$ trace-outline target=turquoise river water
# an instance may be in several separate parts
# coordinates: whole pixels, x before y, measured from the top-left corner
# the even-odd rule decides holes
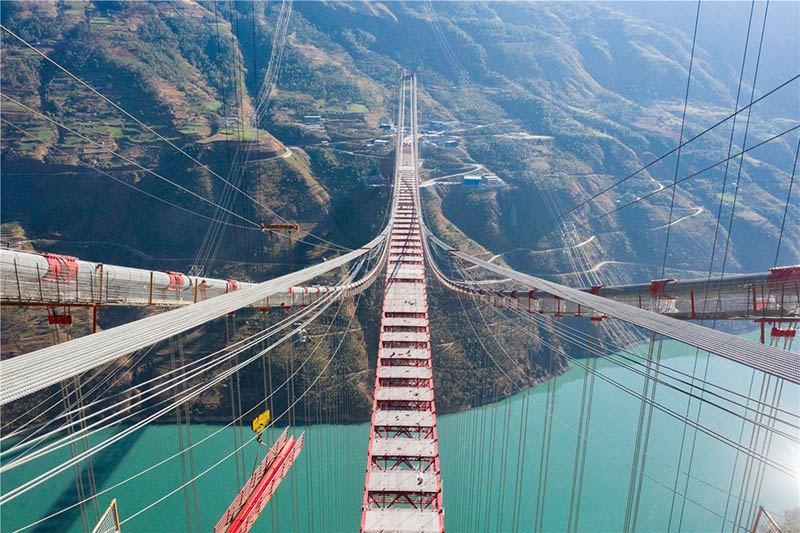
[[[520,394],[484,407],[437,417],[446,530],[452,531],[512,531],[515,499],[519,498],[519,530],[532,531],[536,517],[546,393],[544,384],[528,395]],[[654,410],[637,523],[638,531],[667,531],[667,525],[687,531],[720,531],[731,479],[737,496],[745,459],[730,447],[698,432],[690,478],[685,474],[693,432],[688,430],[677,491],[688,496],[672,498],[684,424],[662,412]],[[368,424],[340,426],[318,425],[295,429],[295,433],[306,430],[305,447],[295,466],[255,525],[254,531],[358,531],[369,430]],[[624,522],[640,402],[599,377],[595,382],[579,523],[581,531],[621,531]],[[542,520],[546,531],[565,531],[568,523],[584,370],[575,366],[557,379]],[[124,533],[187,531],[183,490],[179,490],[145,512],[138,512],[181,485],[180,461],[174,459],[100,495],[101,510],[116,497]],[[96,456],[94,466],[99,490],[107,489],[177,452],[177,432],[173,425],[150,426]],[[75,503],[75,480],[71,469],[0,508],[2,531],[15,531]],[[204,473],[197,481],[198,515],[201,531],[210,531],[237,492],[236,464],[232,457]],[[195,448],[195,469],[200,474],[233,450],[233,430],[212,425],[192,424],[194,442],[220,431]],[[798,479],[767,467],[759,502],[779,516],[800,502]],[[708,380],[747,394],[753,372],[745,368],[712,356]],[[68,452],[8,472],[0,478],[4,492],[68,459]],[[738,442],[741,431],[741,420],[714,408],[702,408],[699,422]],[[674,369],[691,373],[695,360],[694,349],[666,340],[662,361]],[[77,507],[31,527],[28,531],[83,531]],[[795,443],[776,437],[770,445],[769,457],[798,471],[800,451]],[[598,372],[634,390],[641,391],[642,378],[605,360],[598,360]],[[666,387],[657,388],[656,401],[683,414],[687,410],[686,396]],[[798,387],[785,385],[780,407],[798,413]],[[246,471],[253,470],[256,446],[246,448]],[[526,427],[524,454],[520,452],[520,431]],[[736,497],[728,506],[728,519],[733,519]],[[755,397],[762,379],[759,374],[753,384]],[[751,432],[747,426],[742,440],[746,445]],[[798,430],[782,428],[797,437]],[[698,416],[695,402],[690,416]]]

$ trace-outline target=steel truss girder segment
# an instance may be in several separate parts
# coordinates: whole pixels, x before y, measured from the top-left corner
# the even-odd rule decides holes
[[[433,457],[406,457],[386,456],[372,457],[372,465],[376,470],[391,471],[399,469],[402,470],[411,470],[423,472],[427,472],[434,467],[435,462]]]
[[[371,493],[368,501],[380,509],[387,509],[395,507],[409,507],[415,509],[435,509],[437,502],[437,493],[433,492],[419,492],[414,491],[410,492],[393,492]]]
[[[411,140],[403,134],[405,106],[401,97],[394,195],[378,356],[376,366],[375,389],[362,511],[361,532],[391,531],[440,532],[444,530],[443,512],[428,322],[424,259],[417,185],[415,100],[413,86],[411,92]]]

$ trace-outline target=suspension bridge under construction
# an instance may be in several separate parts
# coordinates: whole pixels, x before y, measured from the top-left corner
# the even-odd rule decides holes
[[[637,285],[570,287],[500,266],[461,251],[436,235],[425,223],[421,192],[416,75],[409,75],[400,87],[391,206],[387,222],[380,234],[360,248],[262,283],[206,277],[171,271],[153,271],[87,261],[70,256],[14,250],[0,250],[2,306],[45,307],[53,329],[72,324],[72,309],[85,308],[96,314],[98,308],[116,306],[157,306],[168,310],[155,315],[0,361],[0,405],[4,406],[54,386],[78,382],[83,375],[242,309],[253,308],[267,313],[273,307],[297,313],[280,326],[287,331],[300,329],[292,321],[312,322],[333,303],[359,295],[380,279],[384,284],[372,406],[359,529],[364,532],[444,532],[448,490],[456,490],[442,474],[437,423],[434,364],[427,291],[434,282],[462,300],[493,309],[519,324],[539,320],[554,335],[570,333],[563,318],[582,319],[597,329],[609,323],[629,324],[649,333],[648,355],[636,366],[643,379],[640,411],[617,416],[640,418],[629,486],[619,490],[634,495],[641,487],[653,408],[663,410],[654,400],[656,386],[672,388],[712,407],[736,413],[751,429],[750,440],[731,440],[688,416],[666,411],[697,432],[716,438],[742,455],[748,469],[742,478],[733,518],[724,518],[725,529],[754,530],[767,520],[758,498],[767,468],[797,480],[797,465],[778,462],[768,452],[779,440],[798,449],[798,410],[785,410],[775,401],[784,389],[800,386],[800,361],[792,346],[800,313],[800,266],[775,267],[764,273],[727,276],[723,279],[661,279]],[[14,455],[14,445],[6,449],[0,472],[7,472],[65,446],[73,446],[70,459],[18,485],[4,486],[0,505],[6,505],[56,475],[77,468],[100,451],[149,423],[177,411],[263,356],[264,351],[244,352],[264,340],[264,336],[244,339],[224,349],[241,357],[224,368],[214,359],[199,359],[153,384],[155,393],[168,393],[145,417],[133,420],[112,437],[79,451],[73,445],[104,424],[102,414],[146,402],[145,389],[123,405],[109,405],[96,412],[86,410],[75,393],[66,414],[55,416],[56,426],[32,435],[13,433],[26,453]],[[296,461],[313,443],[285,432],[273,443],[237,493],[217,496],[232,502],[213,531],[249,531]],[[676,375],[660,359],[662,339],[671,339],[753,371],[762,386],[755,397],[728,396],[698,375]],[[702,321],[753,321],[761,327],[759,343],[705,326]],[[124,531],[115,508],[100,521],[101,531]],[[635,530],[638,500],[629,495],[624,530]],[[185,372],[211,372],[206,381],[189,385]],[[590,446],[583,423],[584,402],[577,448]],[[585,472],[577,471],[550,474],[572,476],[573,491]],[[531,495],[519,495],[519,509],[532,509]],[[91,488],[82,500],[90,503],[95,496]],[[599,346],[597,339],[586,339],[590,346]],[[544,416],[553,415],[549,402]]]

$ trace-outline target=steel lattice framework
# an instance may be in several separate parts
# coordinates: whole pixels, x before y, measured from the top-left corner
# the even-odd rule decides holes
[[[412,76],[410,84],[411,138],[403,138],[403,95],[398,126],[398,150],[395,179],[395,189],[380,337],[362,513],[361,530],[365,532],[394,531],[436,532],[444,531],[444,522],[427,308],[426,283],[417,186],[415,99],[416,80]]]

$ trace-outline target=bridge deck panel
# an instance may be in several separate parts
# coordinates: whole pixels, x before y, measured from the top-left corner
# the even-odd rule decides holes
[[[389,331],[391,332],[384,331],[381,340],[388,342],[418,342],[416,343],[428,342],[429,338],[428,333],[424,332],[405,332]]]
[[[431,371],[429,367],[418,367],[396,366],[378,366],[378,378],[409,379],[427,379],[431,377]]]
[[[393,401],[431,401],[433,397],[432,389],[424,387],[378,387],[375,392],[375,396],[378,401],[382,401],[386,400]]]
[[[426,533],[432,533],[440,531],[440,516],[438,511],[394,508],[392,509],[376,509],[367,511],[364,532],[369,533],[407,532]]]
[[[433,414],[429,411],[411,410],[407,411],[397,410],[379,410],[374,413],[374,425],[377,427],[433,427]]]
[[[436,475],[431,473],[424,472],[418,477],[417,472],[406,470],[383,471],[375,470],[370,473],[369,488],[369,492],[400,493],[434,493],[438,492],[438,484]]]
[[[406,359],[429,359],[430,355],[428,350],[423,348],[382,348],[379,353],[379,357],[383,360]]]
[[[404,318],[388,317],[383,319],[384,326],[411,327],[427,327],[427,321],[423,318]]]
[[[391,439],[379,438],[374,438],[372,446],[372,453],[373,457],[433,457],[436,453],[434,439],[422,439],[404,438],[400,437]]]

